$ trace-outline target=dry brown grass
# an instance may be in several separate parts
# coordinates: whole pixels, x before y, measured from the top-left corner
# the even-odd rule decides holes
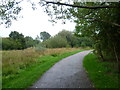
[[[56,48],[54,49],[48,49],[42,53],[44,53],[44,55],[45,55],[58,54],[68,52],[74,51],[79,49],[77,48]]]
[[[62,48],[48,49],[44,51],[35,51],[35,49],[33,48],[28,48],[30,49],[20,50],[15,50],[5,51],[1,51],[2,53],[2,63],[3,71],[3,75],[13,74],[14,73],[18,73],[17,71],[20,69],[25,68],[30,65],[34,63],[37,63],[37,58],[45,55],[59,54],[62,53],[74,51],[79,49],[77,48]]]

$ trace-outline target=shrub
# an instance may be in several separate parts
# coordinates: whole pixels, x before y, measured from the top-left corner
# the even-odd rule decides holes
[[[41,43],[40,43],[36,45],[35,48],[36,51],[42,51],[46,50],[45,46]]]
[[[53,37],[48,40],[45,41],[44,44],[46,47],[51,48],[59,48],[66,47],[68,45],[67,40],[63,38],[60,36],[57,35]]]

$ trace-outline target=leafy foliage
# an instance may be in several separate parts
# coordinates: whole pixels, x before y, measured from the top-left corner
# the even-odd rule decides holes
[[[40,32],[40,36],[41,40],[45,41],[51,37],[51,35],[47,32],[43,31],[45,32]]]
[[[18,49],[22,49],[26,48],[24,36],[23,34],[20,34],[16,31],[14,31],[9,34],[10,39],[14,40],[15,42],[19,42],[21,45],[22,46]]]
[[[14,31],[13,31],[9,34],[9,38],[3,38],[2,41],[3,50],[19,50],[31,47],[36,47],[34,48],[38,51],[43,51],[47,48],[55,48],[70,47],[92,47],[92,43],[93,44],[91,40],[89,38],[85,37],[78,37],[74,36],[74,33],[66,30],[63,30],[61,31],[53,37],[50,38],[45,40],[46,41],[40,42],[39,39],[35,39],[35,41],[32,37],[28,36],[24,37],[24,35],[19,33],[20,32]],[[84,46],[83,44],[84,42]]]
[[[2,38],[2,49],[5,50],[20,49],[21,47],[21,46],[20,42],[12,40],[13,39],[6,38]]]
[[[63,30],[61,31],[53,37],[52,37],[44,42],[43,43],[46,47],[50,48],[54,48],[69,47],[82,47],[82,42],[83,44],[84,42],[84,46],[83,47],[88,47],[86,46],[91,47],[92,47],[92,43],[93,44],[91,40],[89,38],[85,37],[76,37],[73,32],[65,30]]]
[[[119,56],[118,58],[119,54],[119,46],[120,44],[117,42],[120,42],[119,39],[120,34],[119,31],[120,30],[118,26],[114,25],[115,24],[120,24],[119,21],[119,13],[118,9],[120,8],[109,9],[105,8],[107,9],[92,10],[82,9],[84,10],[78,9],[76,10],[78,11],[74,11],[74,9],[72,13],[73,15],[73,16],[77,18],[75,21],[77,24],[76,29],[76,33],[77,33],[81,32],[82,34],[83,35],[92,37],[93,40],[95,44],[95,50],[96,48],[98,55],[103,59],[101,60],[110,59],[114,59],[112,60],[116,59],[118,62]],[[104,3],[104,5],[108,4],[109,5],[116,6],[120,6],[120,3]],[[87,3],[84,5],[102,5],[99,3]],[[88,19],[85,19],[81,16],[86,16],[84,17]],[[113,21],[114,23],[114,24],[112,23]],[[112,52],[109,52],[110,51]]]
[[[73,20],[76,24],[76,28],[75,35],[80,36],[84,36],[91,37],[94,42],[95,45],[94,45],[99,57],[103,60],[111,59],[114,60],[116,59],[117,63],[120,59],[118,56],[120,55],[120,42],[119,44],[120,40],[119,41],[120,35],[120,14],[119,10],[120,6],[120,2],[82,2],[76,1],[70,2],[64,2],[64,3],[60,1],[56,2],[52,1],[51,2],[47,1],[42,1],[45,3],[41,3],[44,7],[48,7],[46,8],[44,8],[47,14],[51,17],[52,21],[56,22],[54,21],[57,19],[66,19]],[[82,45],[83,47],[85,43],[82,43]],[[109,52],[110,51],[112,52]]]
[[[68,45],[67,42],[63,37],[56,35],[56,36],[49,38],[51,39],[46,40],[46,42],[44,42],[45,46],[49,48],[59,48],[66,47]]]
[[[18,15],[22,9],[20,6],[17,5],[22,1],[12,0],[1,0],[0,3],[0,24],[5,24],[7,28],[8,27],[11,26],[12,22],[12,20],[17,20],[18,16]]]
[[[24,37],[24,35],[22,34],[20,34],[16,31],[14,31],[9,34],[9,38],[2,38],[2,49],[5,50],[15,50],[13,49],[17,50],[24,49],[30,47],[32,47],[39,43],[39,41],[37,40],[33,40],[33,38],[28,36]]]

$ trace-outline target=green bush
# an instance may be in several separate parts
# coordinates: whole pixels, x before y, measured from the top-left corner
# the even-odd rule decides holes
[[[20,49],[22,48],[22,46],[20,42],[16,40],[13,40],[9,38],[3,38],[2,41],[2,48],[3,50],[7,50]]]
[[[51,56],[56,57],[59,55],[57,53],[53,53],[52,55],[51,53]]]
[[[35,48],[36,51],[42,51],[46,50],[45,46],[41,43],[40,43],[36,45]]]
[[[83,41],[81,44],[81,47],[86,47],[86,45]]]
[[[45,41],[44,44],[47,48],[60,48],[68,46],[67,40],[63,38],[60,36],[57,35]]]
[[[74,33],[66,30],[63,30],[61,31],[53,37],[49,39],[44,42],[45,46],[49,48],[55,48],[70,47],[92,47],[93,42],[92,42],[90,38],[86,37],[77,37],[73,34]]]

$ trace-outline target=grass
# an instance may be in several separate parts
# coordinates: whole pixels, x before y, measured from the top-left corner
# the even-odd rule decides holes
[[[93,83],[95,88],[118,88],[118,87],[120,88],[118,84],[118,76],[119,76],[117,64],[114,62],[100,62],[97,57],[93,54],[89,54],[84,58],[83,65],[85,68],[88,74],[88,76]]]
[[[3,54],[3,75],[2,73],[3,77],[2,76],[3,83],[2,81],[3,88],[26,88],[33,84],[37,79],[41,77],[44,72],[45,72],[57,62],[62,59],[66,57],[74,54],[81,51],[85,51],[83,50],[82,50],[74,48],[72,49],[68,48],[64,48],[60,49],[61,48],[57,49],[49,49],[43,52],[36,52],[31,50],[29,51],[30,50],[13,51],[9,52],[11,51],[4,51]]]
[[[69,49],[65,48],[49,49],[46,50],[41,52],[42,51],[35,51],[35,49],[31,48],[30,49],[20,50],[4,51],[2,51],[2,61],[3,73],[2,71],[3,76],[6,76],[12,74],[17,74],[19,70],[26,68],[29,66],[38,62],[36,58],[41,57],[45,55],[59,54],[62,53],[69,52],[77,50],[77,48],[67,48]]]

